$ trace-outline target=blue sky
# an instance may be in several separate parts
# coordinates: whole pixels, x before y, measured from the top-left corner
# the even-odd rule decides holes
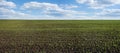
[[[120,0],[0,0],[0,19],[59,19],[57,20],[62,19],[120,19]]]

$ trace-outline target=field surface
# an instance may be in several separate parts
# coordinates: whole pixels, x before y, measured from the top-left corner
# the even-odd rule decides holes
[[[63,20],[0,20],[0,53],[120,53],[120,20],[65,20],[67,21]]]

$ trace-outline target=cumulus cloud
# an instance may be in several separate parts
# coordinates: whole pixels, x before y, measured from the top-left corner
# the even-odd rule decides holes
[[[94,12],[96,14],[92,15],[93,16],[100,18],[100,19],[115,19],[116,17],[120,17],[120,9],[118,8],[115,9],[114,6],[116,6],[116,5],[120,5],[120,0],[76,0],[79,4],[85,4],[88,5],[90,8],[96,9],[97,12]],[[100,11],[98,9],[101,9]],[[102,18],[102,17],[104,17]],[[101,18],[100,17],[101,17]],[[115,17],[115,18],[114,17]],[[118,19],[118,18],[117,18]]]
[[[2,19],[13,18],[14,19],[16,17],[20,17],[18,18],[26,16],[29,14],[22,13],[14,10],[14,9],[16,6],[17,5],[13,2],[8,1],[4,0],[0,0],[0,19]]]
[[[120,0],[108,0],[111,2],[115,4],[120,4]]]
[[[50,3],[46,3],[36,2],[32,2],[24,3],[22,7],[21,5],[22,11],[23,9],[22,13],[20,9],[19,11],[14,10],[17,5],[13,2],[8,1],[4,0],[1,0],[0,5],[0,19],[5,19],[3,18],[7,19],[5,18],[12,19],[56,19],[57,16],[57,19],[62,19],[66,18],[67,19],[74,18],[76,16],[77,17],[79,15],[87,14],[85,12],[81,12],[73,10],[70,9],[75,8],[77,8],[77,6],[73,6],[73,5],[70,6],[66,5],[66,8],[63,7],[56,4]],[[30,11],[27,15],[24,11]],[[40,13],[36,13],[36,12],[33,11],[36,11]],[[32,14],[33,12],[35,12],[34,13],[35,15]]]
[[[72,5],[67,5],[63,8],[69,9],[78,8],[78,6]]]
[[[73,5],[63,4],[65,5],[61,4],[60,7],[64,9],[74,9],[79,7],[81,6]]]
[[[0,17],[3,18],[13,18],[14,19],[16,17],[22,17],[27,16],[27,14],[15,11],[11,9],[4,8],[0,8]]]
[[[26,9],[29,10],[27,9],[36,10],[40,10],[40,13],[42,10],[42,13],[46,15],[59,16],[71,16],[79,13],[81,13],[73,10],[67,10],[63,8],[56,4],[49,3],[45,3],[35,2],[28,2],[30,3],[25,3],[22,7],[22,9]],[[72,6],[68,8],[73,8],[77,6]]]
[[[86,4],[92,8],[97,9],[102,9],[107,7],[117,5],[115,4],[120,4],[120,0],[76,0],[78,3],[82,4]]]
[[[30,2],[28,3],[24,3],[23,7],[21,8],[28,9],[38,9],[51,10],[61,10],[61,9],[57,4],[47,3],[34,2]]]
[[[98,13],[96,14],[100,16],[113,17],[120,17],[120,9],[104,9],[102,12]]]
[[[1,0],[0,3],[0,7],[11,8],[15,8],[16,6],[16,4],[12,2],[9,2],[5,0]]]
[[[7,19],[5,18],[12,19],[115,19],[112,17],[120,17],[120,11],[119,7],[115,7],[115,6],[119,5],[118,6],[120,5],[120,0],[75,0],[80,4],[82,5],[80,6],[76,4],[70,4],[72,5],[64,4],[66,5],[62,4],[58,4],[43,2],[31,2],[23,3],[23,5],[19,8],[14,2],[6,0],[0,0],[0,19],[4,18]],[[85,6],[83,5],[87,5],[88,8],[94,8],[92,10],[94,11],[92,12],[88,10],[90,9],[85,9],[85,10],[82,8],[80,9],[81,6]],[[114,6],[115,8],[114,8],[110,6]],[[82,10],[84,11],[79,11]],[[86,6],[84,7],[86,8]],[[112,8],[109,8],[110,7]]]
[[[44,13],[53,15],[57,14],[55,15],[60,14],[61,11],[62,13],[63,9],[60,8],[57,4],[45,3],[33,2],[28,2],[30,3],[25,3],[22,7],[22,9],[27,9],[28,10],[29,9],[34,10],[38,10],[45,11],[41,13]],[[31,4],[32,4],[32,5],[31,6]],[[61,15],[62,15],[62,14],[61,13]]]

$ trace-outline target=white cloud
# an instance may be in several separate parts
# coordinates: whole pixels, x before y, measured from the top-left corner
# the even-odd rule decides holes
[[[17,5],[13,2],[10,2],[6,0],[1,0],[0,3],[0,19],[4,19],[13,18],[14,19],[16,17],[20,17],[18,18],[26,16],[29,14],[22,13],[14,10],[14,9],[16,6]]]
[[[70,4],[72,5],[64,4],[65,5],[61,4],[60,7],[64,9],[74,9],[79,7],[81,6],[74,5]]]
[[[82,4],[86,4],[92,8],[97,9],[102,9],[107,7],[117,5],[115,4],[120,4],[120,0],[76,0],[78,3]]]
[[[72,8],[76,8],[77,6],[72,6],[72,5],[66,8],[69,8],[69,10],[61,7],[62,7],[56,4],[52,4],[52,3],[29,2],[29,3],[24,3],[24,5],[21,8],[24,9],[23,11],[26,11],[26,12],[30,10],[33,11],[33,12],[27,14],[26,13],[22,13],[20,10],[19,11],[14,10],[15,7],[16,7],[16,4],[14,2],[8,2],[9,1],[3,0],[2,2],[0,2],[0,19],[71,19],[75,17],[80,17],[78,15],[83,15],[83,14],[86,14],[85,12],[77,12],[78,11],[72,10]],[[33,15],[33,14],[30,14],[34,12],[35,14],[36,12],[34,12],[34,11],[37,11],[40,12],[40,15],[38,14],[38,15]],[[8,4],[10,4],[9,6]],[[28,9],[30,9],[28,10]],[[2,4],[1,4],[2,3]]]
[[[97,13],[98,16],[102,16],[111,17],[120,17],[120,9],[105,9],[101,12]]]
[[[120,0],[111,0],[109,1],[115,4],[120,4]]]
[[[15,3],[6,1],[7,0],[1,0],[0,3],[0,9],[1,7],[10,8],[15,8],[16,7]]]
[[[49,3],[45,3],[33,2],[28,2],[30,3],[25,3],[22,8],[27,9],[39,9],[52,10],[56,10],[60,9],[61,10],[58,6],[59,5]]]
[[[9,18],[13,18],[14,20],[14,17],[20,17],[18,18],[22,17],[27,16],[27,14],[19,12],[17,12],[11,9],[4,8],[0,8],[0,17]]]
[[[66,9],[78,8],[78,6],[72,5],[66,5]]]
[[[97,11],[97,12],[95,15],[93,11],[91,14],[87,14],[90,12],[84,12],[83,10],[83,12],[75,10],[75,8],[79,8],[78,7],[77,5],[60,5],[51,3],[47,3],[43,2],[44,3],[38,2],[32,2],[24,3],[22,7],[20,7],[24,10],[14,10],[16,6],[17,5],[13,2],[12,2],[5,0],[0,0],[0,20],[1,18],[5,19],[3,18],[7,19],[5,18],[12,19],[77,19],[75,20],[80,19],[114,19],[113,17],[120,17],[120,9],[104,9],[107,7],[116,5],[120,4],[120,0],[115,0],[117,1],[113,0],[75,0],[79,3],[82,4],[86,4],[90,7],[95,9],[99,9],[102,10],[100,9],[104,10],[100,12]],[[119,18],[115,18],[117,19]],[[36,11],[38,12],[35,12]],[[29,14],[26,14],[27,13]]]
[[[89,0],[76,0],[77,2],[82,4],[88,1]]]
[[[81,13],[82,15],[82,12],[78,12],[74,10],[71,10],[65,9],[62,7],[56,4],[48,3],[32,2],[28,2],[30,3],[25,3],[22,7],[22,9],[26,9],[37,10],[41,10],[39,11],[45,15],[54,16],[62,16],[60,17],[65,16],[72,16],[78,14],[80,14]],[[76,6],[69,6],[69,8],[74,8],[78,6]],[[84,14],[84,13],[83,12],[83,14]]]
[[[119,5],[120,5],[120,0],[76,0],[79,4],[83,4],[87,5],[91,8],[96,9],[101,9],[99,10],[95,10],[98,12],[94,12],[94,14],[92,16],[96,17],[92,19],[120,19],[119,16],[120,18],[120,9],[118,8],[115,9],[114,6]],[[108,8],[107,9],[107,7],[108,7]],[[109,7],[110,7],[110,8],[109,9]]]

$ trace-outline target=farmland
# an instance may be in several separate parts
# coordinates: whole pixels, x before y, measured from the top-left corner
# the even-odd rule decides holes
[[[120,53],[120,21],[118,20],[0,20],[0,53],[98,53]]]

